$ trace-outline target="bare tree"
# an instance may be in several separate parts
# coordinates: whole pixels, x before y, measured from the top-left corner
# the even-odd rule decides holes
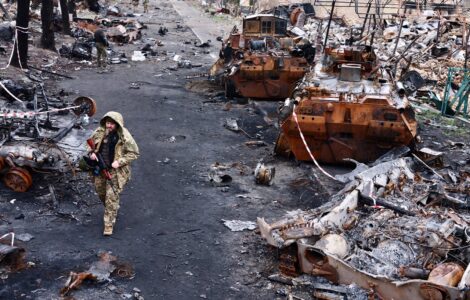
[[[74,19],[77,17],[76,11],[76,7],[75,0],[68,0],[68,12],[71,13]]]
[[[46,49],[56,50],[55,45],[53,25],[53,0],[42,0],[41,15],[42,27],[41,46]]]
[[[69,16],[68,5],[67,0],[60,0],[60,5],[62,17],[63,27],[63,33],[66,34],[70,35],[71,32],[70,27]]]
[[[18,1],[17,16],[16,22],[17,32],[17,37],[14,44],[14,51],[10,63],[12,66],[25,68],[27,67],[28,51],[28,36],[29,16],[30,0],[24,0]]]

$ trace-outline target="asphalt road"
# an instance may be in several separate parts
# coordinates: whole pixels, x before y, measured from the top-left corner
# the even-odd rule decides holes
[[[131,279],[112,278],[112,283],[86,283],[71,295],[77,299],[118,299],[138,287],[144,299],[274,299],[278,287],[267,280],[267,276],[277,271],[277,251],[268,247],[256,233],[251,231],[233,232],[224,226],[222,220],[256,221],[257,216],[277,218],[287,210],[312,208],[326,200],[329,189],[325,182],[305,185],[291,184],[295,180],[310,182],[311,167],[297,164],[292,161],[273,157],[272,152],[277,133],[274,111],[278,103],[262,102],[239,105],[235,102],[228,104],[219,91],[202,81],[192,86],[198,93],[187,91],[187,75],[206,73],[219,49],[214,37],[224,28],[231,28],[233,24],[200,12],[191,20],[193,28],[187,27],[184,19],[176,13],[170,1],[152,1],[150,14],[138,17],[148,25],[140,42],[130,45],[113,45],[113,50],[127,54],[129,64],[112,65],[108,73],[98,73],[95,67],[83,67],[69,73],[76,79],[57,82],[57,90],[63,89],[71,93],[70,99],[82,94],[96,99],[98,111],[89,127],[95,127],[100,117],[112,109],[123,114],[126,126],[133,135],[140,148],[141,156],[133,165],[133,177],[121,197],[121,206],[113,237],[103,238],[102,208],[87,178],[70,180],[65,176],[56,180],[64,189],[58,189],[59,209],[53,209],[38,198],[50,182],[45,178],[36,182],[32,190],[24,195],[2,194],[0,205],[2,218],[8,222],[0,225],[0,230],[33,234],[34,240],[18,244],[26,249],[26,259],[33,263],[29,268],[3,278],[0,287],[0,299],[59,299],[59,293],[70,271],[78,272],[87,270],[100,252],[107,251],[133,266],[136,275]],[[254,183],[253,171],[260,159],[276,168],[275,184],[271,186],[259,186]],[[132,50],[139,50],[148,42],[154,43],[157,38],[163,43],[156,55],[143,62],[132,62]],[[265,142],[265,146],[250,148],[244,144],[249,138],[240,132],[229,131],[223,126],[227,118],[235,118],[249,135]],[[226,166],[218,169],[233,178],[226,186],[214,186],[208,179],[212,164]],[[175,54],[202,66],[197,69],[176,68]],[[195,9],[182,7],[186,3],[174,0],[185,18]],[[211,35],[214,46],[208,48],[195,47]],[[157,35],[161,26],[169,28],[165,36]],[[16,197],[15,205],[7,202]]]
[[[150,14],[138,18],[148,24],[141,42],[130,45],[113,45],[114,50],[125,53],[129,60],[128,64],[112,65],[108,73],[99,73],[95,67],[85,67],[68,72],[77,79],[57,82],[57,88],[70,92],[70,99],[82,94],[96,99],[98,110],[89,127],[95,127],[100,117],[112,109],[123,114],[126,126],[133,135],[140,148],[141,156],[133,165],[133,178],[121,196],[121,207],[113,236],[108,238],[103,237],[102,208],[89,182],[85,178],[69,180],[67,176],[57,179],[59,207],[54,209],[46,202],[37,200],[47,191],[48,178],[39,179],[36,173],[34,189],[22,195],[3,194],[0,203],[2,221],[0,231],[33,234],[34,240],[18,244],[26,249],[26,260],[31,262],[29,268],[2,278],[0,289],[0,299],[59,299],[59,291],[71,271],[78,272],[87,270],[100,252],[107,251],[133,266],[136,275],[131,279],[121,279],[114,276],[111,283],[86,283],[70,295],[78,299],[118,299],[123,295],[133,293],[133,287],[138,288],[145,299],[236,299],[273,298],[275,290],[262,274],[272,267],[262,259],[276,256],[254,232],[233,233],[223,225],[222,219],[254,220],[261,215],[272,215],[289,196],[281,181],[272,187],[255,186],[252,172],[260,158],[270,160],[277,129],[263,120],[268,110],[274,110],[278,103],[236,105],[228,111],[223,98],[210,99],[206,93],[217,94],[211,87],[198,94],[185,89],[187,75],[206,72],[214,60],[212,53],[217,53],[219,45],[213,36],[214,45],[210,49],[194,47],[209,35],[203,30],[216,27],[210,24],[215,18],[198,12],[198,25],[191,29],[175,11],[170,1],[152,1]],[[266,140],[266,146],[250,148],[243,144],[249,140],[245,135],[227,130],[223,125],[228,117],[236,118],[249,134]],[[233,179],[229,186],[215,187],[207,178],[213,163],[225,164]],[[130,58],[133,51],[156,39],[162,41],[163,46],[157,49],[158,54],[143,62],[133,62]],[[188,69],[176,69],[175,54],[203,67]],[[295,174],[293,162],[280,161],[279,174]],[[158,29],[163,26],[169,29],[165,36],[158,35]],[[298,202],[286,204],[286,208],[295,208]],[[14,204],[9,202],[13,198],[18,199]],[[220,34],[220,26],[213,34]]]
[[[244,140],[243,136],[235,135],[223,128],[224,112],[203,106],[203,97],[186,91],[184,75],[198,70],[167,71],[165,66],[177,64],[171,60],[167,63],[131,63],[127,65],[112,66],[112,73],[98,74],[94,70],[77,73],[77,80],[63,82],[62,86],[68,90],[77,90],[79,94],[86,94],[97,100],[100,116],[111,109],[123,113],[126,126],[134,136],[140,148],[141,157],[133,166],[133,178],[122,196],[122,203],[114,235],[109,239],[101,237],[102,226],[101,209],[94,211],[92,221],[84,228],[76,228],[84,236],[82,240],[94,242],[84,245],[88,251],[109,250],[122,259],[132,262],[137,272],[132,284],[141,289],[144,297],[151,299],[198,299],[202,294],[210,298],[219,299],[235,294],[225,282],[230,276],[229,264],[223,254],[231,246],[223,244],[219,235],[224,229],[220,220],[230,214],[221,199],[212,195],[213,189],[206,181],[209,165],[221,159],[237,158],[238,154],[231,151],[229,144]],[[205,53],[194,56],[185,55],[191,50],[191,45],[185,46],[182,41],[195,39],[190,29],[175,35],[177,17],[171,7],[161,7],[159,21],[170,30],[168,35],[161,38],[169,50],[184,56],[188,59],[207,63],[212,60]],[[75,244],[70,240],[69,247],[75,250],[83,245],[79,239]],[[147,32],[147,36],[155,35],[158,26],[151,26]],[[140,89],[130,89],[131,82],[140,85]],[[185,48],[185,53],[180,53],[179,48]],[[162,58],[172,57],[171,53]],[[174,136],[175,142],[169,140]]]

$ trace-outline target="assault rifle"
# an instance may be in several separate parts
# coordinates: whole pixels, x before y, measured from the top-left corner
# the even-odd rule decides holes
[[[86,141],[88,145],[95,154],[97,158],[97,159],[93,172],[97,177],[101,172],[107,181],[108,180],[113,191],[117,196],[117,193],[114,186],[114,185],[112,181],[112,176],[108,169],[109,168],[106,164],[101,154],[98,150],[97,152],[96,146],[93,140],[91,138]]]

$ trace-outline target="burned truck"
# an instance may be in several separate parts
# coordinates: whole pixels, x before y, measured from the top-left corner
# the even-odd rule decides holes
[[[33,180],[32,171],[55,171],[60,172],[73,171],[85,147],[85,141],[90,132],[82,127],[88,123],[88,118],[94,115],[96,111],[96,105],[94,100],[88,97],[78,97],[71,104],[59,99],[49,99],[41,86],[31,93],[31,99],[21,100],[2,83],[2,88],[10,94],[7,100],[0,100],[1,109],[0,114],[0,170],[5,186],[16,192],[26,192],[32,185]]]
[[[305,39],[288,37],[288,20],[271,14],[258,14],[246,17],[243,21],[243,30],[241,34],[235,26],[228,39],[223,43],[219,59],[212,67],[210,73],[212,77],[220,76],[228,99],[237,96],[261,99],[284,99],[292,93],[297,83],[306,73],[315,56],[315,48]]]
[[[287,99],[281,111],[281,131],[276,144],[275,152],[284,155],[293,154],[297,160],[312,161],[312,155],[319,161],[327,163],[341,163],[345,159],[353,159],[363,162],[372,161],[396,146],[413,144],[417,131],[417,123],[401,82],[395,81],[386,69],[379,66],[373,49],[369,46],[343,46],[327,47],[321,60],[296,88],[292,97]]]

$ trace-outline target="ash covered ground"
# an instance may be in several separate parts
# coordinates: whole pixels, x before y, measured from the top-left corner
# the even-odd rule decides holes
[[[134,50],[142,49],[147,42],[162,41],[155,56],[148,56],[145,61],[111,65],[105,74],[86,62],[67,60],[45,50],[31,49],[31,60],[39,65],[54,62],[57,71],[75,78],[65,79],[42,73],[49,94],[70,99],[82,94],[96,99],[98,110],[87,128],[93,129],[102,115],[111,109],[123,113],[126,124],[140,146],[141,156],[133,165],[133,178],[120,198],[122,202],[114,235],[108,239],[102,236],[102,208],[86,173],[62,174],[35,172],[33,186],[27,193],[17,194],[2,187],[0,197],[0,233],[31,234],[33,239],[16,243],[25,249],[26,267],[17,272],[2,274],[0,292],[1,299],[58,299],[70,273],[86,271],[98,260],[99,253],[110,252],[119,259],[122,272],[112,272],[105,282],[89,281],[67,295],[76,299],[115,299],[140,296],[147,299],[284,299],[293,289],[300,298],[308,299],[312,297],[308,289],[293,287],[268,280],[268,276],[278,272],[279,251],[267,245],[256,231],[231,232],[221,220],[255,221],[258,216],[274,220],[290,210],[314,208],[326,202],[341,186],[322,176],[313,165],[275,156],[273,151],[278,132],[277,113],[278,102],[226,100],[221,88],[202,79],[185,79],[199,73],[206,73],[219,49],[215,36],[208,48],[195,47],[201,42],[174,9],[171,1],[150,2],[150,13],[135,17],[148,26],[141,39],[131,44],[113,44],[113,50],[130,58]],[[469,165],[470,155],[467,146],[470,142],[469,127],[465,122],[447,119],[423,110],[418,115],[422,145],[445,153],[445,165],[458,169]],[[259,161],[276,168],[274,184],[270,186],[256,185],[253,173]],[[228,28],[237,20],[214,17],[200,11],[200,23],[222,24]],[[179,68],[173,59],[176,54],[200,67]],[[228,118],[236,119],[243,132],[231,132],[224,125]],[[228,182],[215,183],[209,179],[213,170],[232,179]],[[327,170],[337,173],[348,172],[349,167],[326,166]],[[117,2],[124,11],[132,11],[130,4]],[[163,25],[168,31],[163,37],[158,32]],[[248,141],[265,142],[249,146]],[[51,194],[50,184],[54,189],[55,202]]]

